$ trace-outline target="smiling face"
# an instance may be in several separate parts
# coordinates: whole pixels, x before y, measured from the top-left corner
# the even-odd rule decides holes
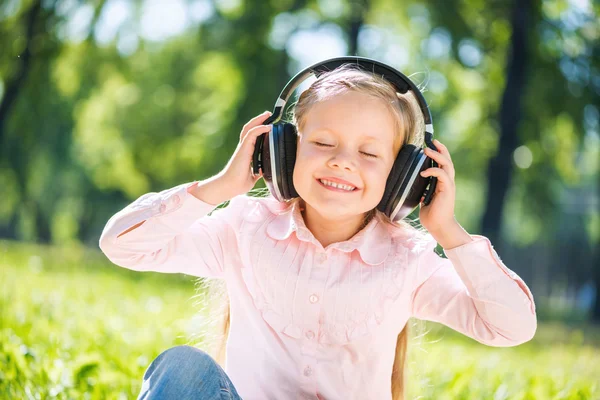
[[[392,114],[381,99],[354,91],[348,92],[314,104],[307,113],[303,126],[299,127],[297,153],[293,177],[294,187],[309,209],[325,219],[342,221],[346,224],[361,220],[365,213],[376,207],[381,200],[384,192],[386,181],[402,141],[396,134],[395,122]],[[352,191],[328,188],[318,181],[329,178],[340,178],[357,188]]]

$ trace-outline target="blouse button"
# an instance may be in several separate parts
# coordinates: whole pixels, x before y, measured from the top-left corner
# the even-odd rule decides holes
[[[312,374],[312,369],[309,367],[311,366],[307,366],[304,370],[304,375],[307,376],[313,375]]]
[[[177,195],[176,194],[173,198],[173,203],[176,205],[180,203],[180,197]]]
[[[321,263],[325,262],[327,259],[327,254],[323,253],[320,253],[318,257],[318,261]]]
[[[163,203],[162,203],[159,208],[159,211],[162,213],[164,213],[166,209],[166,205]]]
[[[313,294],[309,297],[310,302],[312,303],[316,303],[319,299],[317,295]]]
[[[314,332],[309,330],[309,331],[306,332],[306,337],[309,339],[313,339],[315,336]]]

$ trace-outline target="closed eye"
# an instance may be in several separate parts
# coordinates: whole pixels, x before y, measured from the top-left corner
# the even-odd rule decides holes
[[[330,145],[318,142],[314,142],[317,146],[326,147],[333,147],[333,145]],[[363,154],[369,157],[377,158],[379,156],[364,152],[360,152]]]

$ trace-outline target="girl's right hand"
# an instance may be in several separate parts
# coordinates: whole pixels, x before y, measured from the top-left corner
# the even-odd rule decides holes
[[[253,118],[244,125],[240,135],[240,141],[232,156],[227,164],[220,174],[220,180],[230,193],[231,198],[246,193],[252,189],[257,181],[262,177],[262,169],[260,169],[258,175],[253,176],[251,169],[251,162],[258,136],[270,131],[272,125],[261,125],[272,113],[267,110],[261,114]]]

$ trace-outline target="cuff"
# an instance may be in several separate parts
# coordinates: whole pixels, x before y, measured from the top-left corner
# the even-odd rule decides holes
[[[471,287],[476,288],[485,287],[496,282],[503,274],[515,280],[521,280],[516,274],[504,265],[488,238],[478,235],[471,235],[473,241],[451,249],[444,249],[445,256],[451,261],[457,272],[463,281],[469,283]]]
[[[166,226],[171,230],[175,232],[180,232],[186,229],[190,226],[198,219],[206,215],[218,206],[204,202],[188,192],[188,188],[197,184],[198,180],[188,183],[182,184],[170,189],[161,192],[152,198],[152,218],[158,219],[162,225]]]

